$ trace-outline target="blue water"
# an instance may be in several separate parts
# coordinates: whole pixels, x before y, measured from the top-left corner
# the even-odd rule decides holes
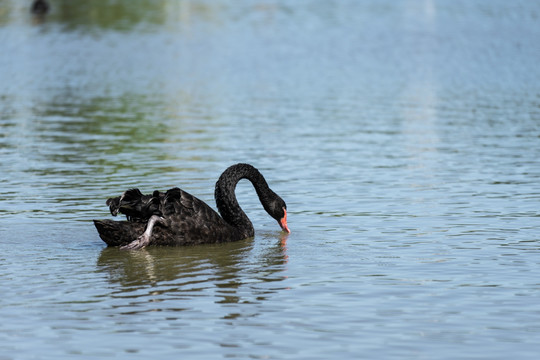
[[[105,1],[79,2],[51,0],[51,11],[44,16],[31,15],[24,1],[0,2],[0,345],[0,359],[182,358],[285,359],[536,359],[540,350],[540,66],[540,5],[534,1],[234,1]],[[104,246],[90,220],[110,217],[104,200],[136,185],[145,192],[179,186],[213,205],[213,187],[222,170],[235,162],[248,162],[260,169],[273,189],[287,201],[291,234],[286,237],[261,207],[250,184],[241,182],[237,189],[238,200],[255,224],[256,238],[229,244],[176,248],[151,248],[128,252]]]

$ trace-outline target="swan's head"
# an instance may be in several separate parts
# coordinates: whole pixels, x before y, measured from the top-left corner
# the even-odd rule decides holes
[[[264,206],[271,217],[272,216],[278,223],[283,231],[290,233],[287,223],[287,207],[285,201],[280,197],[274,193],[273,199],[269,202],[268,206]]]

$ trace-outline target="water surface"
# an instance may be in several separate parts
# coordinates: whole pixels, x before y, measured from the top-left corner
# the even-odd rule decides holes
[[[347,358],[424,359],[534,359],[539,352],[540,321],[540,161],[540,6],[531,1],[239,1],[95,1],[83,3],[51,0],[50,14],[34,17],[22,1],[5,1],[0,4],[0,302],[0,359],[58,358],[147,358],[151,357],[309,359]],[[179,186],[213,205],[213,185],[223,169],[236,162],[248,162],[259,168],[288,205],[290,236],[285,236],[263,210],[248,182],[238,184],[240,202],[255,224],[256,238],[228,244],[179,248],[149,248],[131,253],[104,247],[90,220],[111,217],[103,201],[136,185],[145,192]]]

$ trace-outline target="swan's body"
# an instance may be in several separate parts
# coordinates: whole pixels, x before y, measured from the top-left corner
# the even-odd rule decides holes
[[[254,236],[254,227],[237,202],[234,191],[237,183],[244,178],[252,182],[265,209],[280,225],[283,230],[289,232],[286,221],[286,203],[269,188],[264,178],[257,169],[247,164],[236,164],[225,170],[216,183],[215,194],[216,203],[221,216],[204,202],[192,195],[178,188],[174,188],[164,192],[156,191],[151,195],[144,195],[137,189],[128,190],[122,196],[108,199],[107,203],[113,216],[121,213],[126,215],[127,221],[93,220],[102,240],[110,246],[120,246],[130,249],[142,248],[150,244],[157,245],[186,245],[236,241]]]

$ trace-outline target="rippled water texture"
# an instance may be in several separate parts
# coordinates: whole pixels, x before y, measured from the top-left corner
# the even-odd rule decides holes
[[[540,4],[535,1],[466,0],[351,1],[51,1],[51,11],[42,17],[29,14],[30,1],[0,1],[0,359],[156,358],[311,359],[536,359],[540,351]],[[255,224],[256,238],[231,244],[177,248],[151,248],[130,252],[104,247],[90,220],[110,217],[104,200],[136,185],[145,192],[179,186],[213,205],[213,185],[224,168],[236,162],[249,162],[261,170],[274,190],[288,202],[290,234],[287,238],[262,209],[250,184],[242,182],[236,189],[240,202]]]

